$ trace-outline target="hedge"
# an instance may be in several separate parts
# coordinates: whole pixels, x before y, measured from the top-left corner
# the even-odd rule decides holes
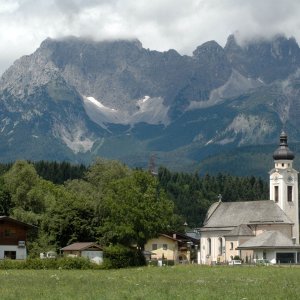
[[[32,269],[36,270],[43,269],[63,269],[67,270],[76,269],[100,269],[103,267],[100,265],[98,265],[89,261],[88,259],[80,257],[74,258],[66,258],[46,259],[34,258],[36,259],[18,260],[14,260],[6,259],[0,261],[0,269]]]
[[[106,247],[104,250],[104,262],[102,267],[107,269],[112,268],[123,268],[137,266],[141,266],[146,265],[145,257],[144,256],[141,251],[140,251],[133,249],[120,245],[113,245]]]

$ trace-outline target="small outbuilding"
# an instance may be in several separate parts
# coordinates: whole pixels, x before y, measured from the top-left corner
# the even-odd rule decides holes
[[[68,245],[60,250],[62,251],[64,256],[71,257],[84,257],[89,259],[94,262],[99,264],[103,262],[103,248],[99,245],[93,242],[79,242]]]
[[[294,244],[293,241],[280,232],[278,231],[266,231],[259,235],[258,235],[240,245],[236,250],[253,250],[253,259],[265,259],[269,260],[272,264],[281,263],[299,263],[300,249],[300,244]]]

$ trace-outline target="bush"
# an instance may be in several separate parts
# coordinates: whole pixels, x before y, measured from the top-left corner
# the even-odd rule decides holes
[[[148,262],[148,266],[158,266],[158,260],[149,260]]]
[[[174,266],[175,265],[175,261],[173,260],[167,260],[164,262],[162,263],[168,266]]]
[[[40,258],[32,259],[28,259],[23,261],[13,260],[4,260],[0,261],[0,269],[32,269],[36,270],[43,269],[65,269],[69,270],[74,269],[100,269],[101,265],[97,265],[89,261],[88,259],[80,257],[74,258],[68,258],[46,259],[38,259]]]
[[[146,262],[144,256],[141,251],[131,249],[121,245],[113,245],[106,247],[104,250],[104,259],[103,268],[122,268],[136,266],[141,266],[146,264]]]

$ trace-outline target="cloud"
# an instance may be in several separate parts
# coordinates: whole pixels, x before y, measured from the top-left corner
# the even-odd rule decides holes
[[[216,40],[223,47],[229,34],[239,31],[239,42],[244,43],[251,39],[260,37],[269,38],[276,34],[281,33],[294,37],[300,42],[300,2],[296,0],[253,0],[249,1],[241,0],[192,0],[186,1],[176,0],[48,0],[0,0],[0,73],[16,59],[22,55],[32,53],[46,37],[56,38],[69,35],[82,36],[90,36],[97,40],[120,38],[138,38],[143,44],[147,48],[163,51],[172,48],[183,54],[190,54],[199,45],[209,40]]]

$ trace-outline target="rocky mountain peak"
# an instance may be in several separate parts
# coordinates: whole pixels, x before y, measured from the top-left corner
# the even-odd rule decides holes
[[[215,41],[209,41],[197,47],[193,54],[193,58],[197,63],[199,65],[199,69],[196,70],[195,74],[199,79],[204,74],[203,70],[207,70],[207,86],[212,87],[210,88],[215,88],[222,85],[228,80],[231,73],[232,69],[228,60],[225,52],[223,48]]]
[[[241,50],[241,48],[239,44],[237,42],[236,38],[234,34],[232,34],[228,36],[226,44],[224,48],[228,52],[234,52],[240,50]]]
[[[191,162],[191,151],[196,153],[210,153],[212,147],[230,147],[258,142],[271,142],[278,125],[281,129],[283,121],[289,122],[296,132],[299,127],[299,75],[295,75],[300,65],[299,47],[295,39],[277,36],[270,40],[253,40],[240,46],[236,36],[230,35],[224,48],[214,41],[206,42],[195,49],[193,56],[181,55],[174,50],[162,52],[145,49],[139,40],[118,40],[96,41],[86,38],[71,37],[60,39],[47,38],[33,54],[20,58],[5,72],[0,81],[0,139],[8,160],[20,157],[19,145],[23,145],[28,159],[37,159],[32,153],[32,145],[38,145],[41,159],[84,159],[88,161],[97,155],[127,160],[136,165],[136,157],[148,157],[149,151],[156,151],[168,157],[171,152],[180,156],[180,160]]]
[[[225,57],[225,53],[223,48],[215,41],[209,41],[199,46],[195,49],[193,53],[193,57],[199,60],[205,59],[206,60],[213,60],[217,58],[224,57]]]
[[[258,39],[249,41],[242,46],[238,45],[235,37],[232,34],[228,39],[224,49],[228,59],[234,68],[247,77],[258,78],[267,83],[269,83],[279,79],[284,79],[290,74],[296,71],[299,66],[300,58],[300,50],[298,45],[294,38],[287,38],[281,35],[278,35],[269,40],[265,39]]]

